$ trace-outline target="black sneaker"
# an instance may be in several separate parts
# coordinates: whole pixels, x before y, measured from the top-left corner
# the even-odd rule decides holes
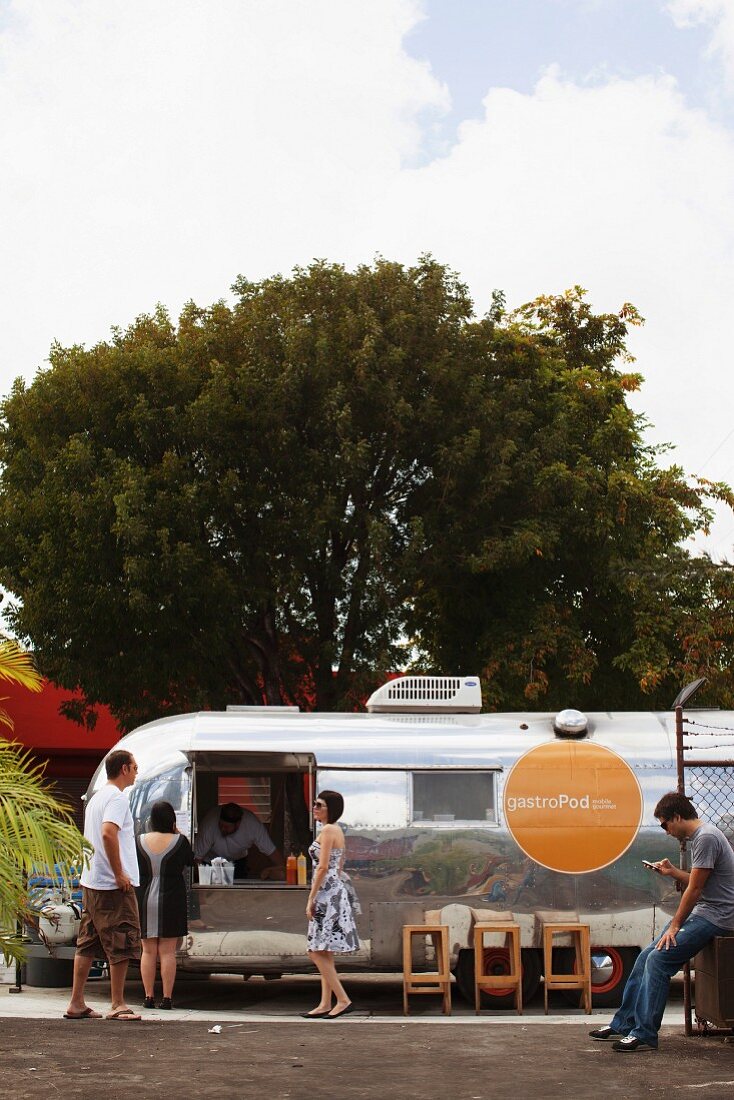
[[[159,1003],[158,1006],[159,1009],[168,1010],[172,1010],[172,999],[168,997],[163,997]]]
[[[154,997],[150,996],[151,997],[145,996],[143,1003],[143,1007],[149,1009],[155,1008],[155,1002]]]
[[[655,1049],[634,1036],[628,1036],[618,1041],[613,1043],[613,1049],[617,1052],[641,1052]]]
[[[615,1032],[609,1025],[606,1025],[589,1032],[589,1036],[594,1040],[603,1041],[619,1040],[624,1037],[620,1034]]]

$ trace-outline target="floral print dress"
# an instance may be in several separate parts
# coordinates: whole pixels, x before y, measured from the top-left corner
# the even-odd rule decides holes
[[[339,871],[344,849],[333,848],[330,853],[328,870],[323,883],[314,899],[314,914],[308,925],[308,949],[316,951],[328,951],[340,954],[356,952],[360,948],[355,918],[362,911],[348,875]],[[308,850],[315,869],[320,859],[320,843],[316,839]]]

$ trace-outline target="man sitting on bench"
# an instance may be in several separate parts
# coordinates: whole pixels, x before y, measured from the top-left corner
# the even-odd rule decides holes
[[[668,836],[678,841],[686,841],[691,850],[691,872],[684,871],[664,859],[652,865],[656,873],[676,879],[684,888],[677,910],[660,937],[641,952],[626,983],[620,1008],[609,1025],[590,1031],[590,1036],[597,1040],[612,1040],[616,1052],[634,1052],[656,1049],[671,977],[714,937],[728,935],[734,927],[734,852],[727,838],[718,828],[699,819],[691,802],[682,794],[671,792],[662,797],[655,808],[654,815]]]

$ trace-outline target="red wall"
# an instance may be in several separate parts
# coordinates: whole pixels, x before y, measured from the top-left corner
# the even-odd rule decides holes
[[[31,692],[17,684],[2,681],[0,685],[0,697],[5,697],[1,705],[7,710],[14,722],[14,731],[0,726],[0,736],[18,742],[31,749],[38,760],[48,760],[46,775],[51,778],[60,778],[69,776],[90,778],[103,757],[120,738],[121,734],[112,715],[106,707],[97,707],[97,723],[92,731],[58,714],[60,703],[74,697],[73,693],[46,682],[41,693]]]

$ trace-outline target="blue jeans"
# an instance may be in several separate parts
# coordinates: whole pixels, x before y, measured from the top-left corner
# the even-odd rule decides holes
[[[615,1033],[625,1036],[630,1035],[657,1049],[659,1031],[672,977],[686,962],[694,957],[714,936],[728,934],[728,930],[719,927],[701,917],[689,916],[676,935],[676,946],[658,951],[655,946],[660,936],[640,953],[625,986],[622,1002],[610,1025]]]

